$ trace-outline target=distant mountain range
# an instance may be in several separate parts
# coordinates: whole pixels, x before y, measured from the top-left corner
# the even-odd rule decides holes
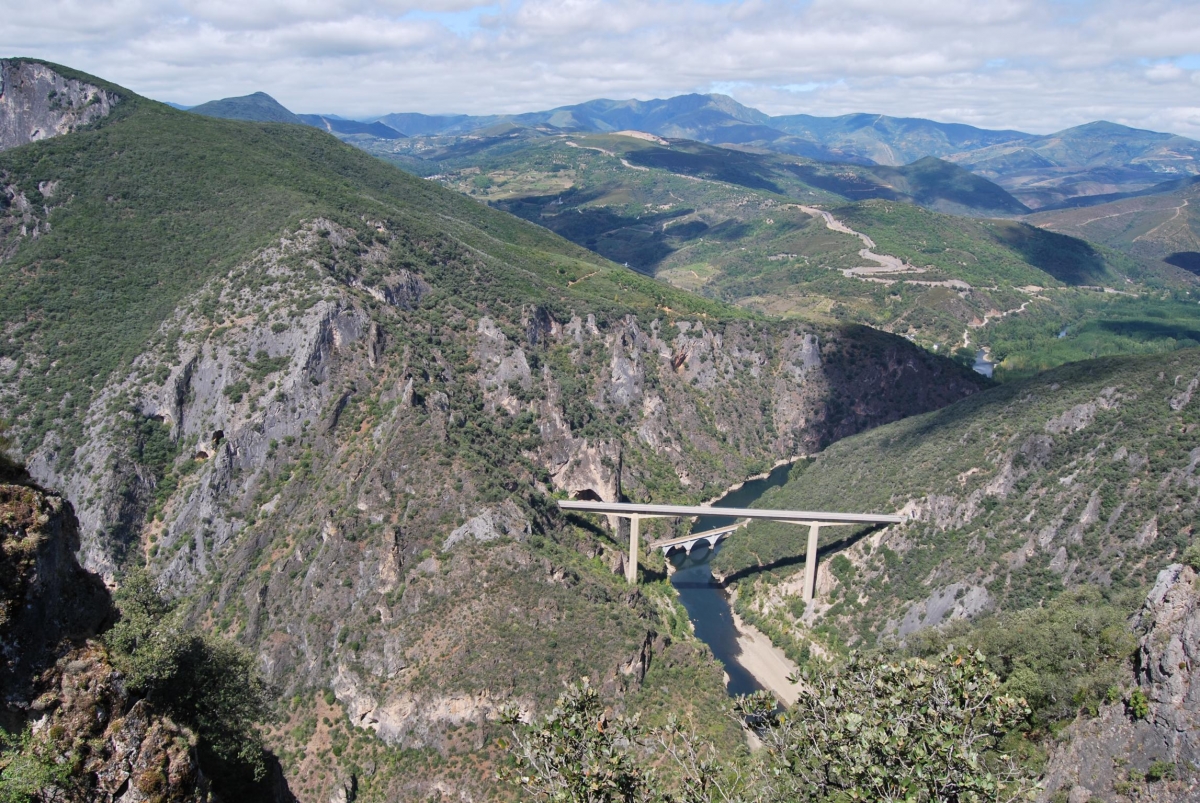
[[[1079,198],[1146,191],[1161,182],[1200,174],[1200,142],[1176,135],[1141,130],[1101,120],[1043,136],[1012,130],[991,130],[960,124],[868,114],[819,117],[808,115],[771,116],[719,94],[694,94],[645,101],[600,99],[548,110],[512,115],[436,115],[397,113],[359,122],[330,115],[295,115],[263,92],[215,101],[192,108],[192,112],[216,117],[313,125],[346,140],[412,137],[471,137],[512,128],[536,129],[547,133],[641,131],[668,138],[685,139],[743,149],[793,154],[819,161],[897,167],[928,157],[943,158],[995,182],[1031,209],[1077,204]]]
[[[308,125],[325,130],[341,138],[348,138],[357,135],[366,135],[381,139],[399,139],[405,135],[382,122],[364,122],[346,119],[335,115],[295,114],[264,92],[257,92],[249,95],[211,101],[185,110],[195,113],[218,118],[263,122],[275,122]],[[184,108],[172,103],[177,108]]]

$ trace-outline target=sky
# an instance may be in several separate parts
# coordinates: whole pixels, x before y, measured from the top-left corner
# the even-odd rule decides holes
[[[1044,133],[1099,119],[1200,138],[1200,0],[629,0],[274,0],[0,0],[0,55],[40,57],[89,72],[156,99],[188,104],[264,90],[293,111],[370,118],[391,112],[494,114],[540,110],[602,97],[648,99],[692,92],[720,92],[770,114],[870,112]]]

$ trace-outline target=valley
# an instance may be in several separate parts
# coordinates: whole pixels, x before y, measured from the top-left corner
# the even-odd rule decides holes
[[[1055,208],[1100,170],[1126,170],[1122,142],[1157,176],[1180,172],[1191,141],[1112,126],[1047,137],[872,115],[770,117],[719,95],[591,103],[522,116],[388,115],[369,121],[293,113],[262,92],[181,111],[94,76],[40,60],[0,58],[0,653],[0,797],[23,800],[351,801],[534,799],[588,762],[654,801],[801,799],[815,772],[840,774],[815,800],[896,798],[886,755],[914,747],[913,778],[942,760],[970,795],[1085,799],[1184,799],[1195,792],[1200,713],[1189,690],[1196,651],[1200,437],[1200,271],[1195,270],[1195,181],[1156,187],[1115,178],[1103,203]],[[715,505],[841,511],[904,515],[903,524],[822,529],[815,600],[802,600],[803,555],[796,526],[754,523],[736,532],[713,554],[677,565],[652,548],[633,557],[618,519],[559,508],[560,499]],[[642,522],[645,542],[716,526],[708,518]],[[928,772],[914,799],[947,799],[946,773]],[[853,754],[821,739],[880,745]],[[995,361],[996,381],[980,374],[980,353]],[[560,757],[539,766],[537,744]]]
[[[186,621],[254,650],[290,724],[265,739],[298,797],[316,800],[352,776],[362,795],[421,798],[439,784],[462,784],[481,793],[496,739],[493,721],[504,699],[544,709],[563,680],[591,673],[599,685],[654,721],[682,713],[720,742],[740,738],[715,703],[725,697],[719,668],[690,632],[664,581],[631,596],[624,586],[620,538],[597,523],[557,514],[555,493],[701,500],[783,458],[818,450],[832,440],[980,390],[980,377],[892,335],[852,325],[774,321],[672,288],[612,263],[528,223],[386,166],[312,128],[208,119],[174,110],[90,78],[120,99],[100,126],[0,153],[6,196],[4,262],[5,371],[0,397],[16,451],[38,483],[61,489],[79,518],[82,566],[117,582],[131,566],[143,566],[181,606]],[[33,88],[81,78],[27,65]],[[642,571],[664,574],[649,555]]]
[[[862,323],[898,334],[969,363],[980,348],[994,354],[999,378],[1023,376],[1069,361],[1117,354],[1162,352],[1195,341],[1200,314],[1197,276],[1161,260],[1163,252],[1129,251],[1115,242],[1085,240],[1080,231],[1053,231],[1039,215],[1024,221],[957,216],[922,207],[922,198],[953,196],[940,177],[905,198],[891,195],[854,202],[860,186],[843,175],[837,182],[805,183],[777,157],[727,152],[677,140],[666,144],[628,135],[515,137],[510,133],[456,144],[444,143],[423,157],[439,182],[541,225],[612,260],[685,289],[770,315]],[[955,203],[992,204],[990,193],[973,190]],[[884,263],[864,256],[865,236]]]

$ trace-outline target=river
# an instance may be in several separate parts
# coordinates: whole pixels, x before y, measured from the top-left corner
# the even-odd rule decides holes
[[[974,371],[988,378],[993,378],[995,364],[989,358],[987,349],[981,349],[976,352],[973,368]]]
[[[675,571],[670,579],[692,623],[697,637],[709,645],[714,655],[724,666],[729,679],[727,688],[730,695],[748,694],[764,688],[738,660],[741,650],[730,604],[725,591],[716,584],[712,576],[709,563],[715,552],[700,555],[697,549]],[[713,503],[713,507],[748,507],[765,492],[786,482],[792,464],[785,464],[774,469],[766,477],[750,480]],[[721,516],[701,516],[693,526],[691,532],[700,532],[732,523],[737,519]]]

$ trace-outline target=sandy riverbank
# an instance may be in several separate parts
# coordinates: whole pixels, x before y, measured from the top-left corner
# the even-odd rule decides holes
[[[738,633],[737,640],[741,651],[736,660],[744,668],[765,688],[770,691],[787,706],[793,704],[798,697],[799,687],[789,681],[788,676],[798,668],[781,650],[774,646],[767,636],[756,628],[740,619],[737,614],[733,613],[733,622]]]

